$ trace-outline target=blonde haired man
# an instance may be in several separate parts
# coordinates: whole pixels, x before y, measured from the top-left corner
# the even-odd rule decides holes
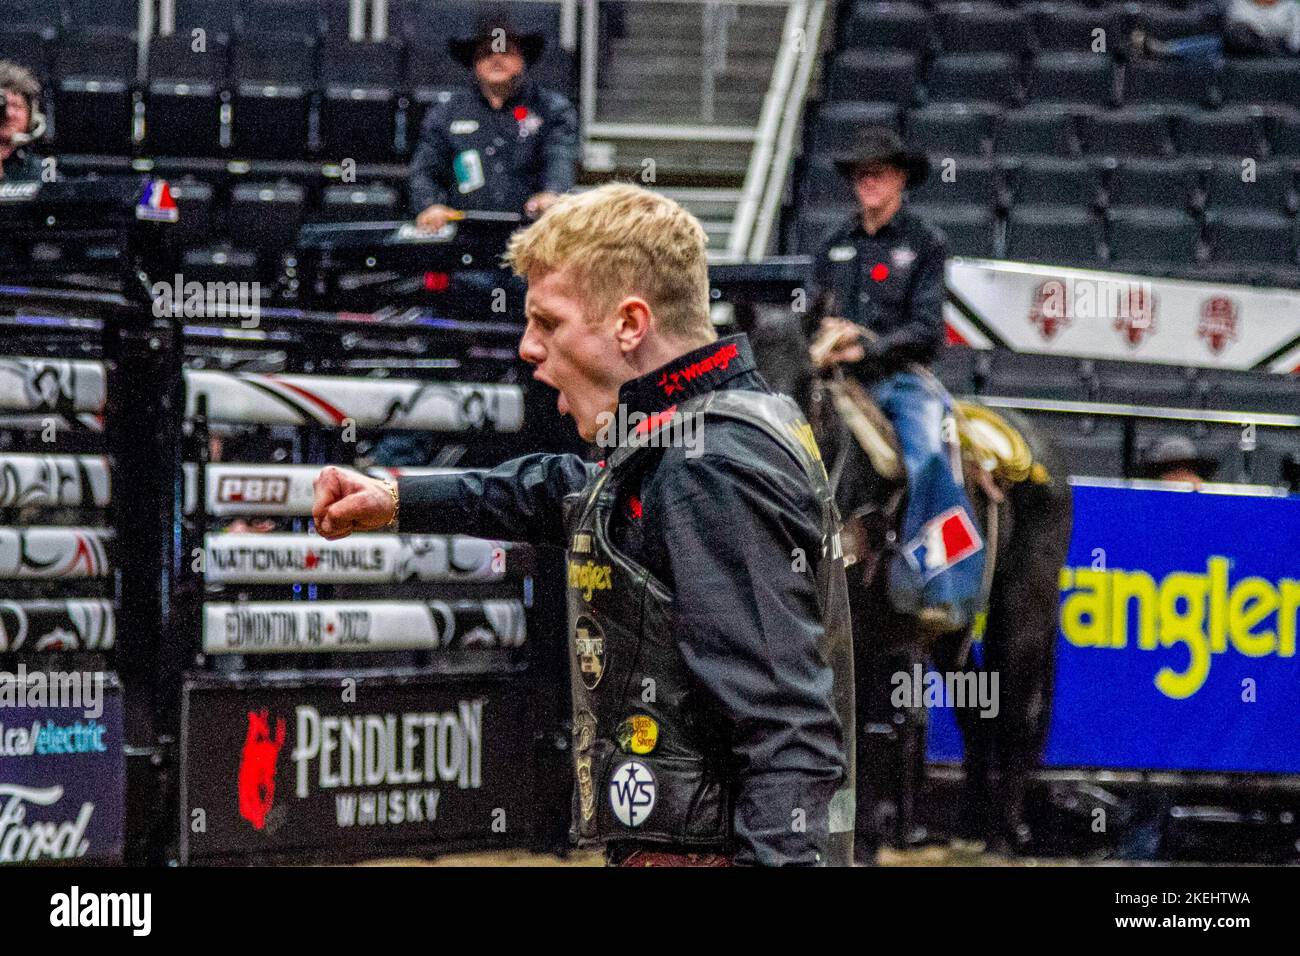
[[[402,531],[467,534],[566,548],[575,781],[571,832],[580,843],[606,844],[611,862],[627,865],[816,864],[851,862],[853,819],[853,678],[844,577],[834,508],[816,446],[792,401],[771,393],[758,375],[744,335],[718,340],[709,319],[705,234],[697,221],[673,201],[634,186],[613,184],[561,199],[536,223],[512,238],[506,259],[528,281],[526,328],[518,351],[539,380],[557,389],[559,411],[574,418],[581,436],[602,446],[605,460],[596,466],[571,455],[532,454],[484,472],[401,480],[397,487],[329,467],[316,479],[316,530],[329,539],[399,521]]]

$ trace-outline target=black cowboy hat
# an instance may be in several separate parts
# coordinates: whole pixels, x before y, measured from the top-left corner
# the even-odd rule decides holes
[[[837,153],[833,158],[834,165],[842,175],[851,178],[858,169],[871,163],[885,163],[904,171],[907,177],[907,187],[914,187],[925,180],[930,170],[929,159],[923,151],[909,149],[897,133],[888,127],[872,126],[859,131],[852,146]]]
[[[469,69],[473,68],[478,50],[482,44],[489,43],[503,36],[507,42],[517,45],[527,65],[531,67],[543,54],[545,47],[545,38],[541,33],[523,32],[516,27],[509,13],[503,9],[493,9],[481,15],[472,33],[463,33],[448,40],[448,49],[452,57]]]
[[[1192,471],[1204,480],[1210,480],[1220,464],[1216,459],[1200,454],[1192,441],[1184,436],[1170,435],[1159,438],[1150,445],[1141,457],[1137,470],[1137,477],[1152,479],[1173,468],[1183,467]]]

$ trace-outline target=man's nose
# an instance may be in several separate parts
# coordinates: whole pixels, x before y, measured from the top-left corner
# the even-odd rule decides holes
[[[544,351],[539,340],[530,323],[526,328],[520,343],[518,351],[521,360],[532,365],[539,365],[544,360]]]

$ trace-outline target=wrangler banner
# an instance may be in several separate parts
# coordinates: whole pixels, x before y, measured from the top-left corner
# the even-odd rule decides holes
[[[1300,609],[1300,562],[1293,544],[1300,540],[1300,497],[1270,497],[1074,484],[1074,529],[1067,564],[1062,573],[1053,714],[1044,761],[1048,766],[1219,772],[1300,773],[1300,736],[1290,731],[1300,710],[1300,666],[1296,657],[1297,619]],[[961,750],[950,710],[932,712],[930,755],[935,760],[956,760]]]
[[[330,851],[359,856],[380,856],[400,846],[469,845],[519,846],[527,840],[532,769],[532,729],[527,719],[527,694],[513,680],[407,674],[375,676],[323,672],[311,675],[206,680],[186,685],[183,692],[182,769],[182,859]]]

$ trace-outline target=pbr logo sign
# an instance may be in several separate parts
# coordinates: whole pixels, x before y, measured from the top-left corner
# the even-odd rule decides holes
[[[108,861],[120,859],[123,846],[125,773],[121,689],[114,675],[103,675],[101,704],[88,711],[84,706],[37,706],[34,700],[0,708],[0,864],[28,864],[53,860]],[[0,680],[15,679],[13,674],[0,672]]]
[[[1213,354],[1220,354],[1230,342],[1238,340],[1239,311],[1234,299],[1226,296],[1213,296],[1204,302],[1201,309],[1198,334]]]
[[[1071,324],[1073,318],[1070,297],[1067,293],[1067,284],[1059,279],[1052,279],[1039,284],[1035,289],[1029,315],[1029,321],[1036,326],[1045,341],[1050,341],[1062,330]]]
[[[339,849],[368,853],[377,845],[429,845],[452,840],[504,840],[525,818],[531,760],[521,695],[504,680],[375,677],[359,679],[354,702],[342,701],[337,680],[321,676],[288,683],[210,681],[185,687],[182,772],[185,821],[203,819],[202,827],[186,825],[181,833],[184,858]]]
[[[219,477],[216,495],[218,504],[227,504],[283,505],[287,502],[289,491],[289,480],[285,477],[245,474],[229,474]]]

